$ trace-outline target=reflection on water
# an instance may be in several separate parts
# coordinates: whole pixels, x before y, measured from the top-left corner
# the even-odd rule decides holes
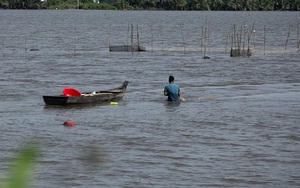
[[[98,107],[109,105],[109,102],[101,102],[103,103],[94,104],[96,103],[89,104],[91,103],[83,104],[79,104],[63,105],[44,105],[44,110],[48,110],[55,111],[59,110],[62,111],[68,111],[70,109],[74,109],[74,110],[78,109],[79,110],[83,110],[95,108],[100,108]]]
[[[5,174],[9,160],[16,149],[25,140],[33,138],[42,144],[42,157],[38,162],[38,167],[32,187],[160,187],[297,187],[300,183],[298,174],[299,164],[299,146],[300,138],[298,129],[300,111],[298,105],[300,97],[299,56],[295,42],[298,12],[218,12],[114,11],[0,11],[0,54],[1,74],[0,83],[1,151],[0,156],[1,174]],[[97,88],[112,88],[125,80],[130,80],[125,97],[112,107],[109,103],[64,106],[46,106],[41,96],[54,94],[66,87],[74,87],[81,91],[93,91]],[[226,38],[233,24],[241,24],[245,22],[249,25],[256,22],[255,51],[250,58],[231,58],[225,48]],[[144,53],[109,53],[108,44],[123,45],[127,43],[128,22],[139,25],[140,43],[149,50]],[[174,75],[186,102],[168,102],[162,94],[168,75]],[[201,42],[201,32],[205,16],[209,18],[211,34],[207,53],[212,58],[208,60],[202,59]],[[292,27],[286,53],[283,49],[289,26]],[[267,26],[265,56],[263,49],[263,25]],[[76,126],[69,128],[62,125],[67,120],[75,121]]]

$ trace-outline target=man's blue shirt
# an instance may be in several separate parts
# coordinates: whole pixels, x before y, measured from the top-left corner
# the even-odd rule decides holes
[[[173,83],[170,83],[166,86],[165,87],[164,92],[168,92],[168,101],[177,101],[179,98],[178,93],[179,95],[180,90],[179,86]]]

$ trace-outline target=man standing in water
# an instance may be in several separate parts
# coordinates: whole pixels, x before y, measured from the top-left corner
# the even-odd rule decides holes
[[[173,76],[169,76],[169,84],[165,86],[164,91],[164,95],[167,96],[168,96],[168,101],[178,101],[180,97],[181,93],[180,94],[180,89],[178,85],[174,83],[175,81],[174,77]]]

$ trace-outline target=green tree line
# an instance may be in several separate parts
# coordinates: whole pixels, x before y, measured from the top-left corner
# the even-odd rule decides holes
[[[106,9],[113,10],[111,9],[124,10],[194,10],[223,11],[292,11],[300,11],[300,0],[0,0],[0,8],[9,9],[78,9],[97,9],[101,10]]]

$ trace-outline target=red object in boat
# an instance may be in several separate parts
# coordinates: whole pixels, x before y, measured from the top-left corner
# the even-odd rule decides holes
[[[73,121],[67,121],[62,124],[65,126],[75,126],[75,122]]]
[[[63,90],[63,94],[66,96],[81,96],[81,93],[77,90],[73,88],[66,88]]]

